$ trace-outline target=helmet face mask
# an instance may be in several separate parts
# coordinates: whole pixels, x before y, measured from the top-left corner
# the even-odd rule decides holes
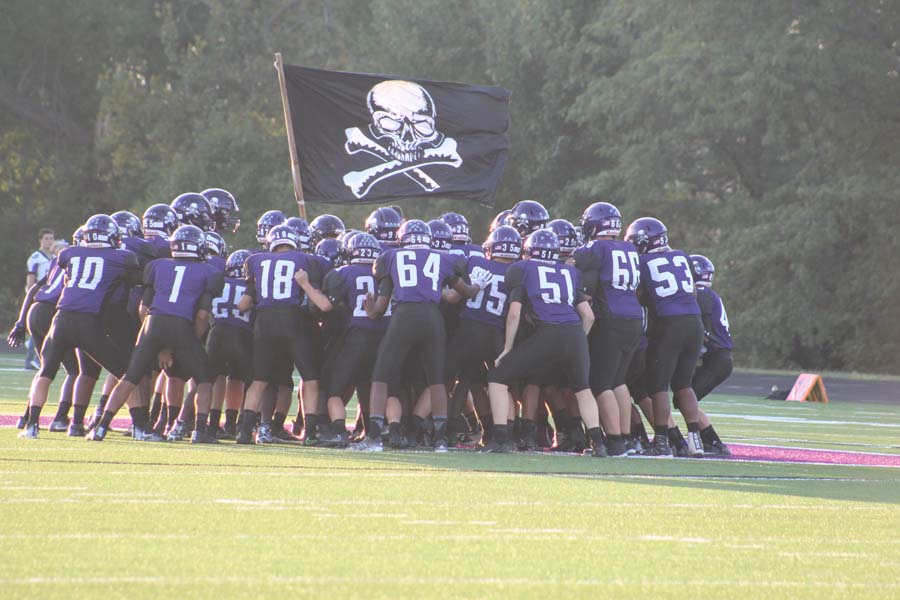
[[[117,224],[119,228],[121,237],[130,237],[143,238],[143,232],[141,219],[129,211],[118,211],[110,216]]]
[[[181,225],[172,235],[170,241],[171,256],[174,258],[184,258],[201,259],[205,258],[207,245],[205,232],[198,227],[193,225]]]
[[[521,259],[522,251],[522,241],[521,237],[516,229],[510,226],[501,226],[492,231],[484,245],[485,254],[490,260],[499,259],[504,259],[517,261]]]

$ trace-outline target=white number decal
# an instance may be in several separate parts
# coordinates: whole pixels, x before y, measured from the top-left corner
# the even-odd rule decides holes
[[[72,267],[71,276],[67,283],[67,287],[77,287],[81,289],[96,290],[102,278],[104,263],[103,259],[99,257],[86,257],[84,264],[84,270],[82,274],[81,269],[81,257],[76,256],[72,258],[70,262]]]
[[[657,286],[655,290],[658,297],[665,298],[674,295],[678,290],[679,285],[675,274],[665,271],[659,271],[660,267],[669,265],[669,257],[659,257],[648,262],[647,265],[650,270],[653,281],[657,283],[663,283],[663,286]],[[680,266],[684,271],[684,277],[680,284],[685,293],[693,293],[694,289],[689,262],[685,256],[677,255],[672,260],[673,266]]]
[[[562,303],[563,299],[561,295],[561,290],[559,285],[547,279],[547,275],[552,273],[557,274],[561,274],[565,280],[566,290],[567,295],[564,300],[566,304],[572,305],[574,293],[571,275],[567,269],[563,269],[559,271],[552,267],[542,266],[538,266],[539,284],[541,290],[545,290],[541,296],[544,303],[551,304],[558,304]]]
[[[239,284],[235,284],[233,298],[231,292],[231,284],[227,281],[223,287],[221,296],[213,300],[213,314],[215,319],[224,319],[228,317],[229,313],[228,303],[230,302],[234,305],[230,310],[232,317],[250,323],[250,316],[249,312],[240,312],[236,307],[239,300],[246,290],[246,286]]]
[[[167,302],[173,303],[177,303],[178,297],[183,280],[184,274],[186,270],[186,266],[174,266],[175,273],[175,277],[172,289]]]
[[[636,252],[627,252],[620,250],[613,250],[611,253],[613,272],[612,273],[612,287],[619,290],[626,291],[634,291],[638,287],[640,280],[639,257]]]
[[[363,307],[367,293],[374,293],[374,278],[370,276],[360,276],[356,278],[356,288],[358,292],[356,305],[353,312],[353,317],[366,317],[367,314]]]
[[[467,302],[467,307],[475,310],[479,310],[485,298],[485,292],[487,292],[487,302],[484,310],[490,314],[498,316],[502,315],[507,297],[507,295],[500,290],[500,286],[505,280],[505,276],[494,274],[487,288],[480,290],[478,294]]]
[[[402,251],[397,253],[397,267],[399,279],[399,285],[403,288],[416,287],[418,283],[418,275],[415,262],[407,262],[416,260],[414,251]],[[439,283],[440,255],[436,252],[430,252],[422,269],[422,273],[428,278],[431,279],[433,291],[437,291]]]
[[[286,260],[276,260],[272,270],[272,259],[261,261],[262,275],[261,287],[260,292],[263,298],[269,298],[276,300],[282,300],[290,297],[292,288],[294,262]],[[268,286],[270,269],[273,275],[272,295],[270,296]]]
[[[228,308],[221,306],[230,300],[231,284],[226,282],[223,287],[221,296],[214,299],[212,303],[213,313],[214,318],[219,319],[225,319],[228,315]]]
[[[721,317],[720,321],[724,328],[730,333],[729,323],[727,315],[725,310],[724,305],[720,304],[721,310]]]
[[[65,273],[63,270],[59,270],[51,281],[49,286],[46,288],[45,293],[49,294],[58,288],[62,282],[64,278]]]

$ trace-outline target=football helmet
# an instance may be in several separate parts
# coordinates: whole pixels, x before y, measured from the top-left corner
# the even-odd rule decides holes
[[[284,224],[294,229],[297,234],[299,241],[299,245],[298,249],[305,251],[309,251],[311,247],[311,234],[310,227],[306,220],[300,217],[290,217],[284,221]]]
[[[361,263],[368,264],[373,263],[381,253],[381,247],[377,239],[372,235],[365,233],[359,233],[346,241],[348,258],[350,264],[357,264]]]
[[[205,231],[211,231],[214,227],[212,211],[209,201],[203,195],[196,193],[184,193],[175,198],[171,204],[172,209],[176,212],[180,224],[187,224],[196,226]]]
[[[468,243],[470,239],[469,229],[469,225],[465,216],[459,213],[453,212],[448,212],[438,218],[449,226],[453,237],[454,242]]]
[[[523,237],[537,230],[544,228],[550,220],[549,214],[545,207],[539,202],[531,200],[523,200],[516,204],[511,210],[511,214],[507,217],[508,223],[516,228]]]
[[[117,223],[120,230],[121,237],[132,237],[143,238],[142,224],[140,219],[135,215],[128,211],[119,211],[109,216]]]
[[[590,240],[600,236],[618,236],[621,232],[622,224],[621,215],[617,207],[610,203],[604,202],[597,202],[588,206],[581,217],[580,223],[582,228],[582,233],[586,239]]]
[[[168,205],[159,203],[161,204],[155,204],[147,208],[142,217],[142,223],[144,234],[154,236],[161,236],[167,238],[173,233],[178,226],[178,217],[174,210]]]
[[[491,224],[489,229],[489,233],[504,225],[508,226],[511,225],[509,218],[512,213],[512,210],[504,210],[497,214],[494,218]]]
[[[650,217],[644,217],[636,220],[629,225],[624,239],[634,244],[637,248],[640,254],[644,254],[659,249],[667,247],[668,243],[667,230],[664,224],[660,220]]]
[[[121,240],[119,228],[115,221],[109,216],[104,214],[98,214],[89,218],[85,223],[83,227],[84,241],[83,245],[87,247],[98,248],[105,248],[107,247],[118,248]]]
[[[244,264],[251,254],[249,250],[243,249],[239,249],[231,253],[228,257],[226,263],[226,274],[228,277],[239,278],[244,278]]]
[[[379,241],[389,245],[396,245],[398,241],[397,233],[403,222],[401,216],[392,207],[382,207],[373,211],[366,220],[364,226],[365,232],[372,235]]]
[[[523,244],[524,253],[527,258],[551,261],[557,261],[559,257],[559,251],[560,247],[558,238],[552,230],[546,229],[540,229],[528,235]]]
[[[297,250],[300,244],[299,236],[296,233],[293,228],[284,224],[273,226],[268,232],[266,238],[268,250],[271,252],[277,247],[283,245],[287,245]]]
[[[84,246],[84,226],[80,226],[72,233],[72,246]]]
[[[240,225],[240,220],[234,215],[240,211],[236,198],[229,192],[220,188],[209,188],[200,192],[208,201],[212,210],[213,225],[215,230],[225,232],[235,233]]]
[[[438,250],[449,251],[452,245],[454,238],[453,230],[446,222],[440,219],[435,219],[427,223],[430,231],[431,239],[431,247]]]
[[[328,238],[321,241],[316,245],[315,254],[325,258],[330,262],[332,267],[336,267],[340,266],[343,256],[341,244],[337,239],[332,238]]]
[[[515,260],[520,260],[522,252],[522,238],[516,229],[510,226],[503,225],[492,231],[485,243],[485,254],[489,259],[500,258]]]
[[[188,258],[203,259],[206,253],[206,241],[205,232],[199,227],[192,225],[181,225],[172,235],[170,241],[171,256],[174,258]]]
[[[227,255],[227,245],[224,239],[218,233],[211,231],[206,231],[205,236],[207,254],[211,254],[217,256],[225,258]]]
[[[430,247],[431,243],[431,232],[429,226],[423,221],[416,219],[412,219],[403,223],[398,232],[399,242],[401,247],[414,246],[419,246]]]
[[[715,271],[714,264],[705,256],[697,254],[693,254],[689,256],[692,267],[692,272],[695,284],[700,285],[711,286],[713,282]]]
[[[318,216],[310,222],[311,241],[313,245],[318,245],[318,243],[325,239],[338,237],[344,232],[345,228],[344,224],[340,218],[330,214],[324,214]]]
[[[570,256],[574,251],[578,245],[578,236],[574,226],[569,221],[562,219],[554,219],[548,223],[547,228],[553,231],[557,236],[560,248],[560,256],[564,259]]]
[[[261,215],[257,222],[257,240],[260,244],[267,245],[267,235],[271,228],[285,223],[286,219],[285,215],[279,210],[269,210]]]

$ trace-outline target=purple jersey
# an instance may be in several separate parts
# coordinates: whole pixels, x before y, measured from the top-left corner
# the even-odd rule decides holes
[[[144,272],[144,285],[152,290],[153,296],[149,306],[149,314],[176,316],[193,322],[201,299],[211,300],[221,293],[223,276],[207,263],[191,259],[175,258],[164,258],[150,262]]]
[[[704,285],[697,285],[697,300],[701,310],[701,315],[706,333],[705,338],[705,345],[708,350],[722,349],[727,350],[733,350],[733,343],[730,334],[728,318],[721,298],[711,287]]]
[[[155,249],[157,258],[171,257],[171,247],[168,238],[161,236],[150,236],[144,239],[148,243]]]
[[[450,254],[462,256],[466,258],[477,256],[484,257],[484,251],[482,247],[474,244],[468,243],[453,242],[449,251]]]
[[[641,255],[641,284],[646,293],[650,310],[653,316],[661,317],[691,314],[699,315],[700,311],[694,292],[694,286],[690,260],[684,251],[670,249]]]
[[[323,291],[333,303],[345,306],[349,312],[350,316],[349,326],[353,328],[368,329],[385,329],[389,321],[390,307],[385,315],[379,319],[372,319],[367,316],[363,306],[367,293],[375,294],[375,281],[371,264],[350,264],[331,271],[325,276],[323,284]]]
[[[248,257],[245,266],[247,285],[247,294],[254,297],[256,309],[280,306],[301,305],[305,299],[305,294],[294,279],[294,274],[300,269],[306,270],[313,285],[319,287],[322,280],[321,263],[316,257],[296,250],[277,252],[259,252]]]
[[[92,248],[71,246],[64,249],[58,254],[58,266],[65,271],[65,284],[58,303],[58,310],[95,314],[100,313],[109,295],[115,288],[124,284],[126,278],[139,273],[139,264],[136,256],[131,251],[112,248]]]
[[[152,260],[159,257],[158,252],[155,246],[149,242],[143,239],[134,237],[125,237],[122,241],[122,247],[134,253],[138,260],[139,265],[142,269]],[[113,292],[110,298],[110,302],[114,303],[133,302],[134,307],[138,304],[143,295],[143,286],[139,285],[132,285],[129,292],[124,286],[117,287]]]
[[[241,312],[236,308],[241,297],[246,291],[246,283],[243,278],[225,277],[221,294],[212,300],[212,313],[215,321],[215,325],[224,324],[247,330],[252,330],[252,311]]]
[[[206,262],[219,272],[224,274],[226,267],[226,259],[218,256],[210,256],[206,258]]]
[[[373,270],[378,285],[379,295],[391,297],[395,303],[440,303],[442,291],[445,285],[453,285],[460,275],[465,263],[452,255],[428,248],[415,248],[408,247],[390,250],[380,255],[375,264]]]
[[[594,301],[593,308],[597,318],[642,319],[642,308],[637,298],[636,291],[640,282],[640,256],[635,246],[629,242],[618,240],[593,240],[586,245],[575,250],[573,254],[575,265],[582,273],[586,280],[596,280],[596,285],[589,292]]]
[[[460,314],[460,318],[482,322],[501,329],[505,327],[504,315],[506,310],[507,292],[505,281],[505,276],[510,264],[491,260],[475,255],[468,258],[466,270],[470,278],[477,269],[488,270],[492,275],[491,283],[476,296],[465,303]]]
[[[34,302],[47,302],[55,305],[58,301],[62,291],[65,272],[63,269],[58,268],[57,257],[52,257],[48,270],[47,277],[44,283],[34,295]]]
[[[536,321],[554,324],[581,323],[580,318],[574,306],[587,298],[577,292],[580,281],[578,270],[568,264],[533,259],[516,262],[508,267],[505,277],[505,284],[509,294],[509,300],[522,302],[526,310]]]

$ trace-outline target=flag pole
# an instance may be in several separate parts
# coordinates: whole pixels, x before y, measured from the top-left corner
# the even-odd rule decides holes
[[[276,53],[274,66],[277,72],[281,95],[286,129],[291,162],[291,169],[294,192],[301,218],[307,219],[300,169],[292,123],[291,112],[286,87],[283,65],[282,53]]]

